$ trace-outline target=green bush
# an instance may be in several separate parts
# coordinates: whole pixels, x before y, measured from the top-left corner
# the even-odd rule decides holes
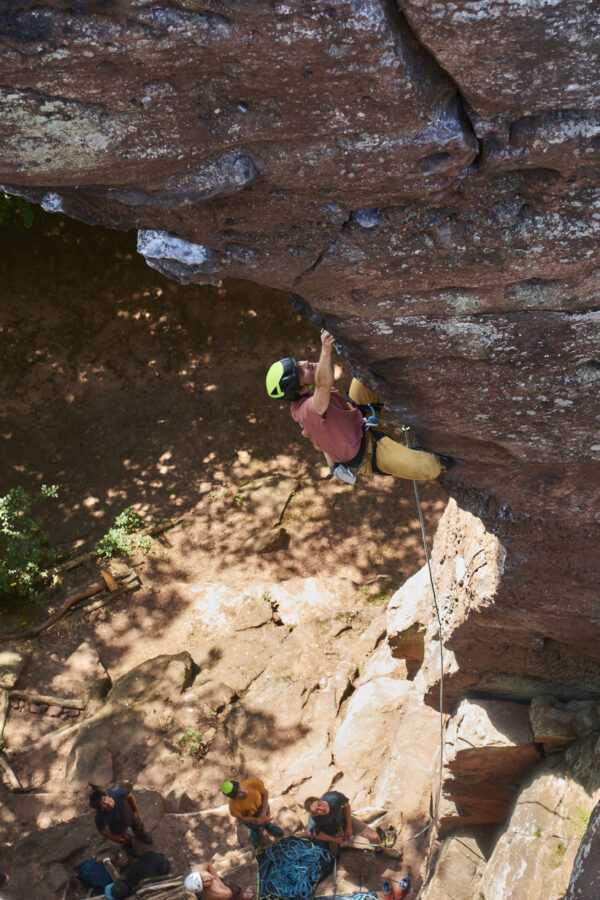
[[[0,227],[9,227],[14,226],[28,229],[32,227],[35,220],[37,208],[32,204],[20,198],[0,192]]]
[[[141,528],[141,519],[132,507],[127,507],[115,519],[113,525],[95,546],[100,556],[109,558],[129,555],[137,548],[148,551],[151,545],[150,538],[144,535],[138,535],[134,533]]]
[[[192,726],[188,726],[185,732],[179,735],[177,740],[182,749],[187,751],[191,756],[196,757],[203,756],[206,752],[208,748],[202,741],[203,731],[195,730]]]
[[[33,509],[38,503],[47,498],[56,498],[58,493],[58,485],[42,485],[38,494],[33,497],[21,486],[11,489],[5,496],[0,498],[0,597],[4,600],[29,599],[39,599],[49,579],[48,567],[56,560],[57,552],[49,546],[47,533],[42,527],[42,521],[34,516]]]

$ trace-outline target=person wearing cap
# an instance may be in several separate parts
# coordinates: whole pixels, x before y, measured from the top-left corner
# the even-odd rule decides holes
[[[251,900],[253,892],[250,888],[245,889],[236,884],[228,883],[221,878],[210,863],[203,863],[198,870],[188,874],[185,879],[184,886],[190,893],[194,893],[196,898],[204,900]]]
[[[308,797],[303,806],[309,814],[308,829],[309,834],[317,840],[340,845],[351,840],[356,835],[361,835],[371,843],[376,845],[381,844],[381,834],[352,816],[350,803],[347,797],[338,791],[329,791],[320,798]]]
[[[119,881],[109,884],[105,889],[106,900],[121,900],[130,896],[141,881],[145,879],[169,874],[170,866],[168,859],[162,854],[153,851],[149,851],[142,854],[132,862],[128,862],[127,857],[121,859],[120,864],[122,877]]]
[[[144,843],[149,844],[153,842],[150,834],[145,829],[140,817],[136,801],[131,790],[123,786],[117,786],[107,792],[97,788],[89,795],[89,805],[96,810],[95,823],[97,830],[110,841],[131,846],[131,841],[128,832],[130,827],[136,837]]]
[[[263,828],[274,837],[279,837],[283,836],[283,830],[272,821],[268,804],[269,796],[264,784],[259,778],[249,778],[240,782],[230,779],[223,783],[221,790],[228,800],[230,814],[248,828],[250,832],[250,840],[254,848],[258,846],[260,839],[260,833]]]
[[[272,398],[291,401],[291,416],[302,427],[302,435],[310,440],[316,448],[323,452],[332,474],[353,485],[356,475],[388,475],[417,480],[432,480],[438,477],[442,470],[453,465],[455,460],[420,449],[412,449],[373,428],[365,428],[365,419],[359,406],[381,408],[380,398],[356,379],[352,380],[349,395],[353,405],[334,387],[334,372],[332,356],[335,339],[327,330],[322,329],[320,358],[317,364],[290,358],[279,360],[270,367],[266,379],[267,391]]]

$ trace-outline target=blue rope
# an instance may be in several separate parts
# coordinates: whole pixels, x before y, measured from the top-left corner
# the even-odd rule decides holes
[[[288,839],[274,842],[259,857],[260,898],[275,897],[287,899],[298,898],[308,900],[313,896],[316,886],[323,876],[323,872],[330,868],[333,855],[329,850],[305,841]]]

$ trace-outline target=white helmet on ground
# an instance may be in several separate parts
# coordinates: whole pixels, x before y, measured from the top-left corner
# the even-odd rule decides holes
[[[203,882],[201,874],[198,872],[192,872],[185,877],[184,886],[189,892],[202,891],[203,887]]]

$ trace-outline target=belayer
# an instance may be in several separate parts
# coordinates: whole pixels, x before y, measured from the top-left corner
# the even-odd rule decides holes
[[[321,329],[321,353],[318,363],[298,362],[293,358],[283,358],[271,366],[266,377],[267,391],[272,398],[291,401],[291,416],[302,426],[302,434],[324,453],[331,473],[347,483],[354,484],[357,475],[390,475],[413,480],[433,480],[443,471],[455,463],[453,459],[419,449],[411,449],[373,427],[360,408],[381,407],[379,396],[353,378],[349,393],[350,402],[333,386],[334,376],[332,357],[334,338],[327,330]]]

